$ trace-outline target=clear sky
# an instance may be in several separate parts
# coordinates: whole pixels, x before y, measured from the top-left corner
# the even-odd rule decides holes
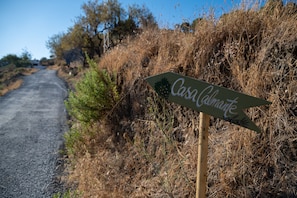
[[[49,58],[50,53],[46,46],[46,43],[52,35],[63,32],[67,32],[68,28],[74,25],[75,18],[83,14],[81,7],[84,2],[88,0],[0,0],[0,58],[6,55],[11,54],[21,55],[25,51],[29,52],[33,58],[39,59],[43,57]],[[136,4],[141,5],[145,4],[155,17],[160,27],[172,27],[176,24],[181,23],[186,20],[190,22],[208,12],[213,7],[218,15],[229,11],[240,4],[240,0],[153,0],[118,0],[126,11],[128,5]],[[98,0],[100,4],[103,0]]]

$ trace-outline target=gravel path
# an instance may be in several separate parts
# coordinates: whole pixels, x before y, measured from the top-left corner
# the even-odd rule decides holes
[[[24,83],[19,89],[15,90],[0,98],[0,198],[32,198],[51,197],[53,190],[53,185],[59,153],[59,149],[63,142],[63,133],[67,130],[66,119],[66,113],[63,101],[67,95],[67,89],[63,81],[56,76],[56,71],[43,69],[33,75],[24,77]]]

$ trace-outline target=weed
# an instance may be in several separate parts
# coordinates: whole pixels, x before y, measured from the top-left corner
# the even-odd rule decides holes
[[[86,145],[89,139],[93,139],[96,132],[90,130],[92,127],[92,125],[104,117],[112,109],[119,99],[119,96],[115,80],[116,80],[116,76],[110,74],[105,70],[99,70],[96,63],[92,60],[87,57],[87,61],[90,66],[90,70],[86,72],[85,76],[77,83],[75,91],[71,91],[68,99],[65,103],[67,109],[70,115],[76,120],[76,124],[73,125],[68,133],[65,134],[65,141],[66,149],[69,155],[77,155],[78,153],[82,153],[88,150]]]
[[[69,112],[71,116],[82,122],[89,123],[98,121],[101,118],[106,115],[106,112],[112,109],[112,108],[116,103],[118,101],[119,97],[115,80],[116,78],[115,76],[111,76],[106,70],[98,70],[96,63],[88,58],[87,61],[91,68],[85,75],[83,79],[76,85],[76,91],[71,91],[69,94],[69,99],[65,103],[66,107]]]
[[[65,144],[67,152],[67,154],[73,156],[71,155],[76,155],[81,151],[80,148],[77,148],[78,146],[83,145],[83,134],[79,129],[72,127],[64,136],[65,140]]]
[[[60,193],[60,192],[54,194],[52,198],[80,198],[82,194],[82,193],[77,192],[79,191],[74,191],[68,190],[68,191],[64,193]]]

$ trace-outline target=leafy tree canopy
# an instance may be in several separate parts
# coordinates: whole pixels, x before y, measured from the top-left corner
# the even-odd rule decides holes
[[[118,0],[110,0],[99,3],[98,0],[90,0],[83,4],[82,7],[83,15],[77,17],[73,27],[69,28],[67,33],[53,35],[47,42],[47,46],[50,50],[58,59],[65,60],[65,56],[69,57],[69,53],[74,49],[82,52],[81,55],[86,53],[92,58],[96,56],[101,56],[103,52],[104,33],[109,32],[109,38],[111,46],[115,46],[125,38],[126,36],[135,34],[136,30],[151,27],[156,27],[157,25],[154,17],[147,7],[136,5],[129,6],[128,10],[123,9]]]

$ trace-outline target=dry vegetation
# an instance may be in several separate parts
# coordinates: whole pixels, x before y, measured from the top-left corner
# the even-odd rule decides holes
[[[16,68],[15,66],[9,65],[10,66],[0,67],[0,96],[4,95],[10,91],[14,90],[20,87],[23,81],[20,76],[29,75],[37,71],[36,69],[28,68]]]
[[[121,100],[107,117],[87,129],[78,124],[72,125],[84,133],[79,145],[75,146],[78,152],[70,157],[69,174],[69,182],[75,185],[84,197],[195,197],[195,190],[199,113],[159,98],[143,79],[162,72],[173,71],[270,101],[272,105],[248,109],[246,113],[263,131],[259,134],[215,118],[211,118],[209,145],[208,176],[207,197],[297,197],[297,24],[297,7],[293,3],[283,6],[279,3],[270,3],[260,10],[248,10],[242,9],[231,12],[215,22],[209,19],[202,20],[193,33],[165,30],[146,30],[135,39],[113,49],[100,60],[98,67],[117,73],[117,79]]]

